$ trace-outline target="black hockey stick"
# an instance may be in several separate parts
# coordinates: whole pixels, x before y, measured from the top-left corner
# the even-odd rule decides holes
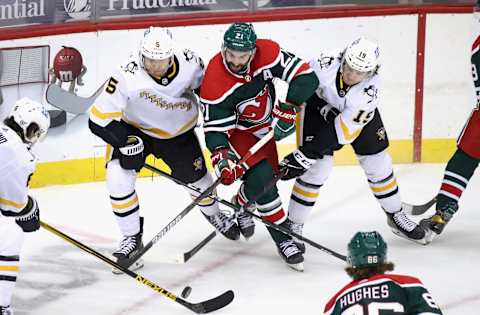
[[[245,206],[256,201],[251,199],[243,208],[239,206],[212,194],[210,197],[214,199],[218,202],[231,208],[237,211],[244,211],[253,217],[260,221],[266,225],[271,227],[285,234],[289,235],[307,243],[312,246],[322,251],[340,259],[346,262],[346,256],[338,253],[311,240],[289,230],[281,226],[276,225],[266,220],[252,212],[245,209]],[[147,164],[146,163],[144,167],[152,171],[170,179],[174,181],[178,184],[199,192],[199,188],[193,186],[185,183],[173,177],[167,173],[159,169]],[[261,197],[264,193],[272,188],[276,183],[280,179],[281,175],[277,175],[270,183],[265,186],[261,193],[253,199],[257,199]]]
[[[233,301],[234,295],[233,291],[229,290],[218,296],[202,302],[196,303],[191,303],[179,297],[167,290],[154,283],[145,277],[138,274],[118,264],[112,260],[93,249],[76,240],[44,222],[40,221],[40,225],[45,229],[77,247],[82,250],[92,255],[128,275],[136,280],[140,283],[149,287],[158,293],[171,300],[180,304],[198,314],[208,313],[222,308],[229,304]]]
[[[182,259],[178,259],[178,260],[180,263],[184,263],[188,261],[191,258],[202,248],[216,236],[216,231],[213,231],[204,239],[193,248],[190,250],[182,254]]]
[[[165,227],[158,233],[154,236],[152,240],[148,243],[134,256],[129,260],[127,267],[131,266],[133,264],[141,257],[160,239],[174,226],[196,206],[200,201],[209,196],[213,195],[216,188],[221,182],[221,178],[218,178],[213,184],[204,191],[200,193],[197,189],[196,191],[201,194],[195,198],[192,202]],[[261,148],[273,138],[273,130],[272,130],[251,147],[238,163],[240,164],[245,162]],[[168,174],[168,178],[170,178],[179,184],[187,187],[192,188],[188,185]],[[193,253],[189,258],[191,258],[199,249],[205,245],[208,241],[204,243],[202,240],[203,245],[195,251]],[[144,167],[151,170],[152,166],[145,164]],[[166,174],[168,173],[161,172],[161,174]]]
[[[402,205],[403,210],[408,214],[415,215],[421,215],[428,211],[436,202],[436,197],[433,197],[432,199],[425,203],[420,205],[415,205],[403,202]]]
[[[137,252],[137,254],[130,259],[127,266],[125,267],[129,267],[133,264],[139,259],[156,243],[172,228],[184,217],[202,200],[213,193],[216,188],[221,182],[221,178],[219,178],[209,187],[199,195],[171,221],[146,244],[141,250]]]

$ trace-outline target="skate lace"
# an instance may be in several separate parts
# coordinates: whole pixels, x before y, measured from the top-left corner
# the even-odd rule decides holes
[[[237,216],[237,221],[241,229],[245,229],[254,225],[255,224],[252,218],[249,214],[245,213],[238,213]]]
[[[301,223],[296,223],[292,221],[290,221],[289,224],[290,230],[295,233],[301,236],[303,231],[303,224]]]
[[[234,223],[231,219],[221,212],[218,212],[218,213],[214,215],[209,217],[210,222],[215,226],[215,228],[221,232],[227,232]]]
[[[0,306],[0,315],[13,315],[13,312],[11,308],[9,307],[11,306]]]
[[[403,211],[399,211],[393,215],[393,218],[396,224],[401,228],[406,231],[410,232],[414,230],[417,226],[417,224],[413,221],[408,218]]]
[[[282,252],[287,258],[300,252],[296,245],[294,244],[293,240],[288,240],[281,242],[279,245],[279,247]]]
[[[132,252],[136,247],[137,245],[137,241],[135,236],[127,236],[129,237],[125,237],[120,243],[119,248],[116,252],[116,253],[120,253],[125,255],[126,256]]]

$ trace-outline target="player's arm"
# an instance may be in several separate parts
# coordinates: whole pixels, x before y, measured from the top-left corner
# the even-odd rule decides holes
[[[28,186],[29,180],[32,174],[33,170],[20,163],[12,149],[7,151],[2,151],[3,158],[7,161],[9,161],[8,165],[4,165],[4,169],[1,173],[5,175],[6,182],[0,199],[0,212],[3,216],[14,218],[16,223],[21,227],[24,232],[32,232],[39,229],[39,210],[38,205],[35,199],[28,195]]]
[[[426,288],[421,285],[404,288],[408,299],[409,307],[409,314],[420,315],[435,315],[442,314],[442,312],[431,294],[427,290]]]
[[[310,98],[317,88],[319,83],[317,76],[306,61],[295,55],[280,48],[279,55],[279,61],[272,69],[272,74],[288,84],[288,88],[286,98],[286,103],[292,106],[300,106],[309,98]]]
[[[212,152],[219,148],[229,148],[228,136],[227,132],[235,128],[237,120],[237,115],[233,108],[228,104],[228,97],[225,101],[215,104],[203,102],[202,101],[203,109],[204,129],[207,148]]]
[[[89,125],[90,131],[114,147],[122,147],[126,145],[128,136],[127,130],[120,122],[122,115],[122,110],[127,106],[127,99],[125,81],[122,74],[118,71],[109,79],[105,85],[104,90],[96,100],[90,110]]]

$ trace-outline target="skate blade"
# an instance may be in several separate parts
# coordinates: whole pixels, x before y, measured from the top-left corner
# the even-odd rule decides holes
[[[144,266],[144,263],[142,259],[139,259],[139,260],[132,264],[128,269],[132,271],[138,270]],[[124,272],[116,268],[112,268],[112,273],[116,275],[120,275]]]
[[[293,264],[288,264],[287,262],[287,266],[296,271],[300,272],[304,272],[304,264],[302,261],[301,263]]]
[[[426,234],[424,238],[420,239],[414,239],[410,238],[401,232],[395,229],[391,229],[394,234],[400,237],[405,239],[422,245],[426,245],[430,243],[428,235],[428,231],[426,231]]]

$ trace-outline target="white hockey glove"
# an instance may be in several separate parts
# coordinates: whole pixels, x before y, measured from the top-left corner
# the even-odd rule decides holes
[[[142,140],[139,136],[129,135],[127,141],[127,145],[119,148],[120,154],[119,162],[122,168],[131,170],[135,170],[139,172],[143,166],[145,161],[144,150],[144,145]]]

